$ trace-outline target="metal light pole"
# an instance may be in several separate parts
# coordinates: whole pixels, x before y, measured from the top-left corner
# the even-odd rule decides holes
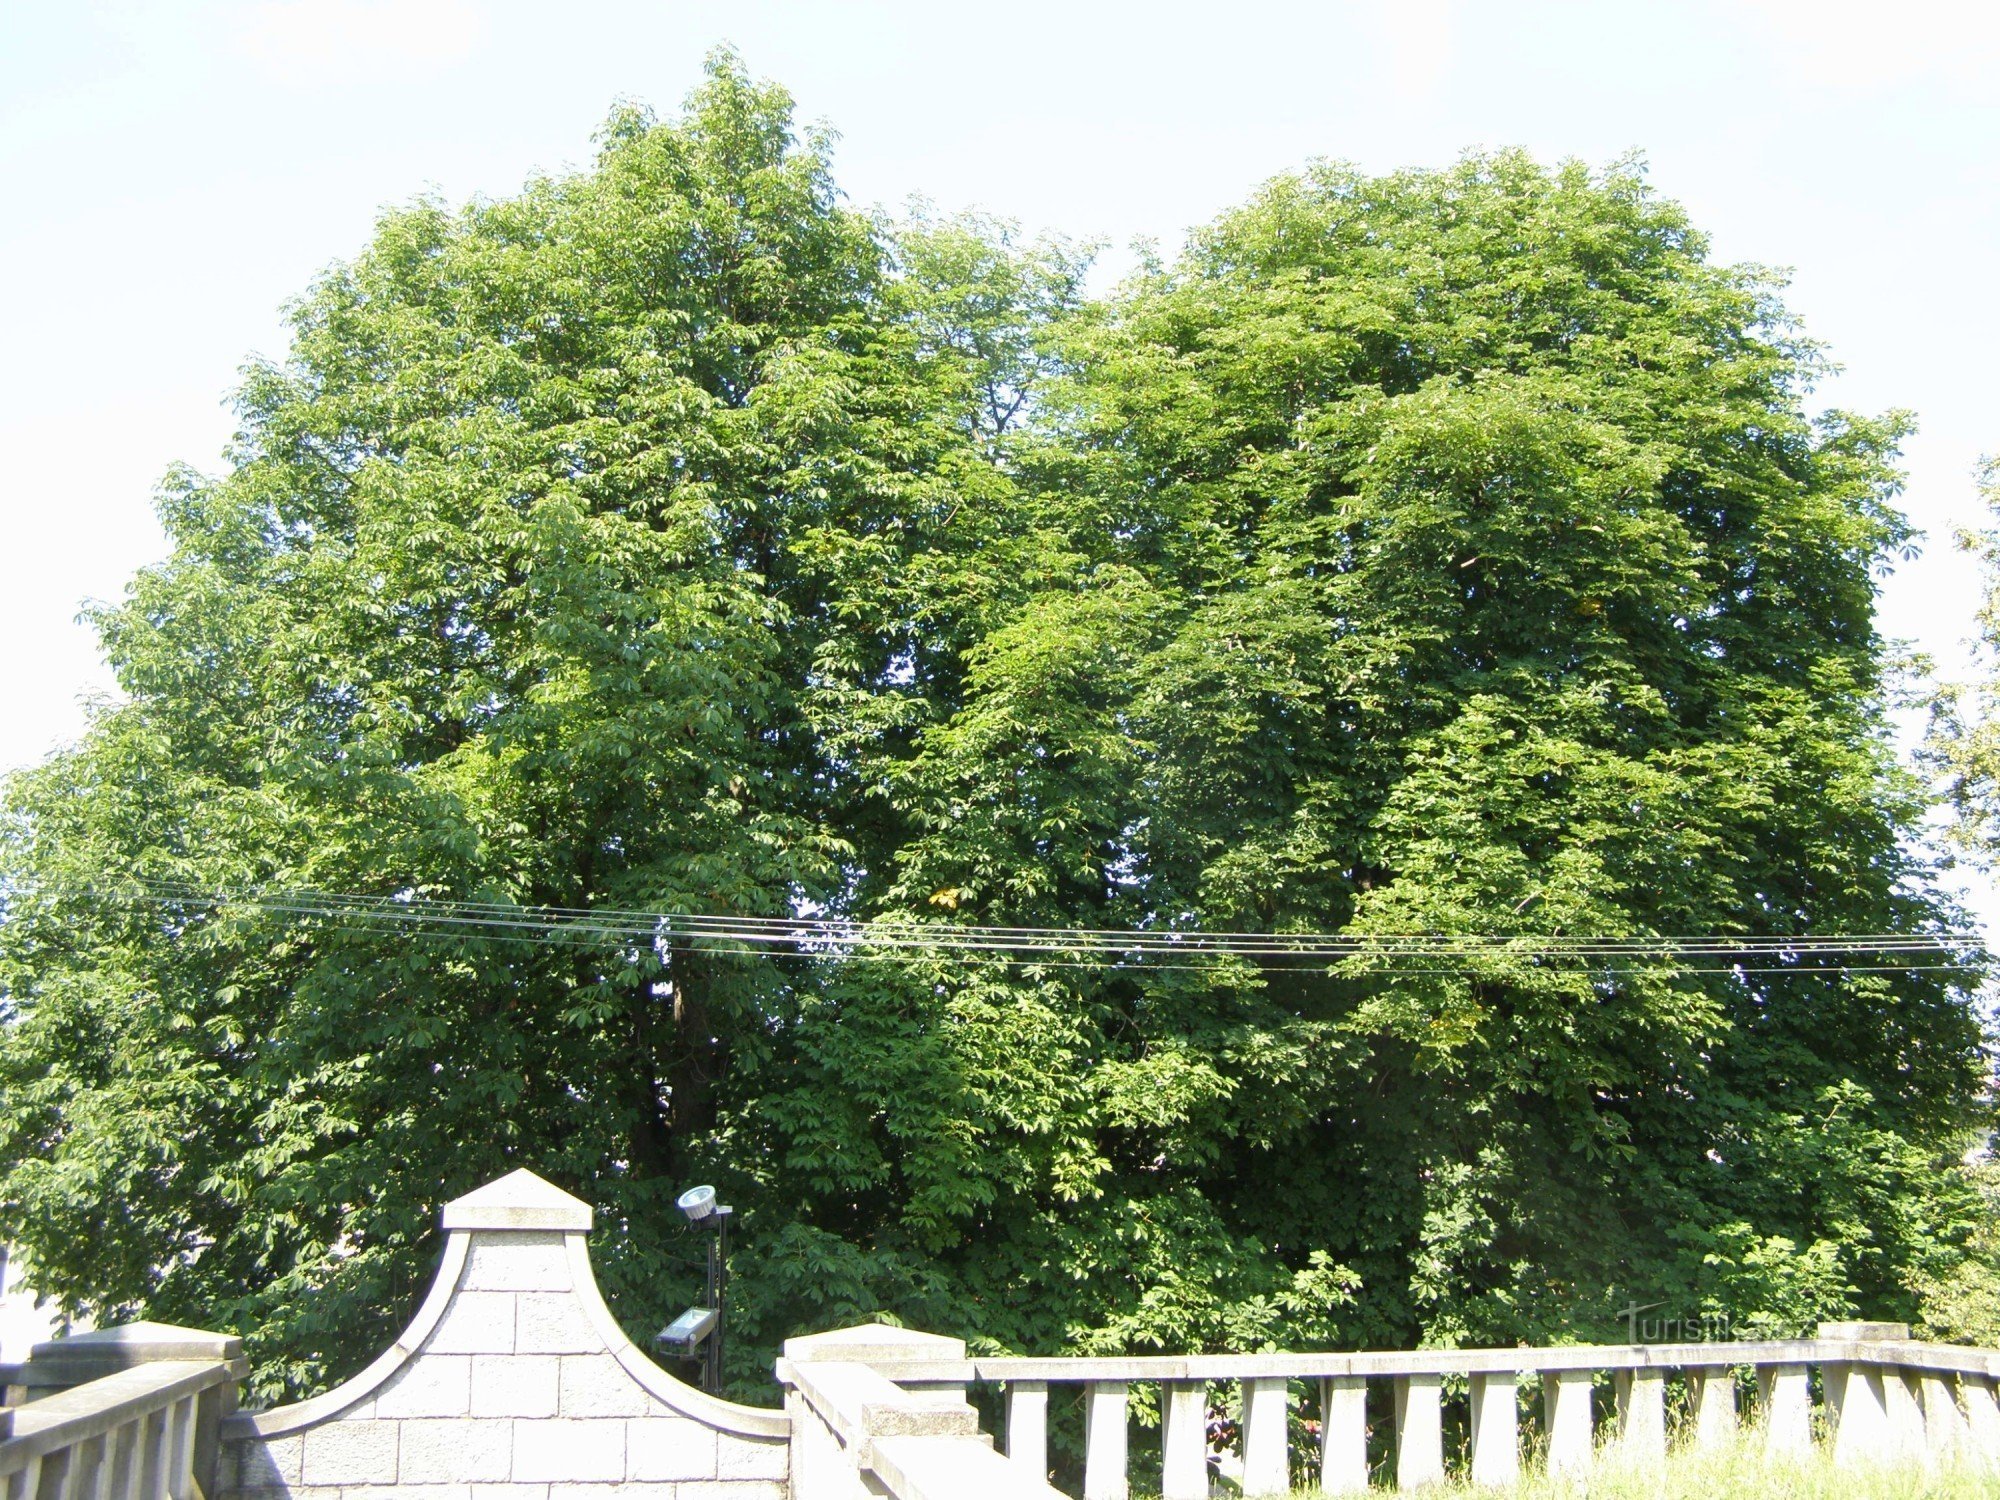
[[[712,1231],[708,1246],[707,1293],[708,1304],[716,1313],[715,1328],[706,1341],[704,1385],[711,1394],[720,1395],[722,1391],[726,1314],[728,1226],[734,1210],[728,1205],[717,1205],[702,1223]]]
[[[655,1345],[678,1347],[682,1358],[701,1360],[701,1384],[709,1393],[719,1395],[722,1391],[727,1280],[728,1229],[733,1208],[716,1202],[715,1188],[704,1184],[681,1194],[676,1204],[692,1225],[708,1231],[705,1306],[688,1309],[655,1337]]]

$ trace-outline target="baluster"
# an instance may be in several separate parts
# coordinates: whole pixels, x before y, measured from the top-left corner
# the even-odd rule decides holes
[[[1978,1466],[1990,1472],[2000,1465],[2000,1399],[1996,1399],[1995,1383],[1990,1377],[1962,1376],[1960,1384],[1966,1407],[1969,1450]]]
[[[170,1410],[163,1407],[146,1415],[143,1420],[139,1442],[136,1487],[137,1500],[163,1500],[168,1455],[165,1451],[171,1439]]]
[[[136,1420],[123,1423],[110,1433],[106,1477],[102,1492],[108,1500],[136,1500],[139,1465],[139,1441],[142,1435],[142,1424]]]
[[[33,1455],[28,1458],[23,1468],[8,1476],[5,1491],[7,1500],[36,1500],[43,1462],[42,1455]]]
[[[188,1396],[175,1405],[169,1423],[170,1439],[168,1457],[163,1484],[168,1500],[194,1500],[193,1470],[195,1449],[195,1435],[198,1412],[198,1397]]]
[[[58,1500],[70,1490],[68,1473],[77,1458],[74,1446],[45,1455],[42,1460],[40,1477],[36,1488],[26,1500],[36,1500],[36,1496],[46,1492]]]
[[[1242,1383],[1242,1435],[1244,1466],[1242,1492],[1245,1497],[1282,1497],[1291,1494],[1288,1448],[1288,1382],[1282,1377],[1246,1378]]]
[[[106,1440],[102,1434],[71,1446],[56,1500],[99,1500],[101,1472],[103,1468]]]
[[[1044,1381],[1012,1381],[1006,1387],[1005,1435],[1007,1456],[1027,1470],[1038,1480],[1045,1480],[1047,1475],[1047,1431],[1048,1387]]]
[[[1880,1371],[1887,1430],[1889,1453],[1895,1462],[1904,1463],[1921,1460],[1925,1453],[1925,1436],[1923,1415],[1915,1382],[1915,1372],[1885,1365]]]
[[[1734,1372],[1729,1367],[1719,1366],[1691,1367],[1687,1372],[1694,1400],[1694,1439],[1698,1449],[1713,1450],[1731,1443],[1738,1426]]]
[[[1089,1382],[1085,1388],[1085,1465],[1084,1500],[1127,1500],[1127,1384],[1121,1381]]]
[[[1328,1495],[1359,1493],[1368,1489],[1366,1382],[1362,1376],[1335,1376],[1321,1379],[1321,1490]]]
[[[1800,1455],[1809,1453],[1812,1447],[1811,1408],[1807,1365],[1801,1364],[1780,1364],[1759,1368],[1760,1403],[1767,1452]],[[1836,1426],[1836,1455],[1839,1430]],[[1879,1403],[1874,1409],[1879,1416]],[[1839,1367],[1828,1366],[1829,1371]]]
[[[1394,1390],[1397,1443],[1397,1489],[1410,1490],[1441,1482],[1445,1478],[1441,1410],[1441,1376],[1434,1374],[1413,1374],[1396,1378]]]
[[[1664,1385],[1663,1371],[1642,1368],[1616,1371],[1614,1378],[1617,1395],[1620,1449],[1628,1461],[1644,1469],[1655,1468],[1664,1462],[1666,1450]]]
[[[1162,1500],[1208,1500],[1208,1486],[1206,1454],[1206,1384],[1199,1381],[1162,1382],[1161,1395],[1162,1427]]]
[[[1929,1458],[1945,1464],[1956,1463],[1969,1449],[1966,1415],[1959,1403],[1952,1376],[1945,1372],[1922,1371],[1918,1380],[1925,1448]]]
[[[1471,1435],[1471,1478],[1474,1484],[1513,1487],[1519,1479],[1518,1386],[1515,1372],[1474,1374],[1470,1377]]]
[[[1547,1372],[1542,1379],[1548,1451],[1547,1466],[1551,1474],[1574,1475],[1586,1472],[1591,1464],[1593,1449],[1591,1406],[1593,1376],[1591,1371],[1578,1369]]]

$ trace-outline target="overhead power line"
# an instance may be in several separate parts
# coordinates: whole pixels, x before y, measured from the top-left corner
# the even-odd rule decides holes
[[[210,915],[234,908],[309,920],[346,930],[391,931],[433,938],[454,936],[546,945],[614,945],[642,949],[673,943],[697,945],[704,952],[795,955],[813,959],[890,962],[1010,960],[1053,968],[1206,968],[1222,958],[1254,961],[1262,968],[1318,970],[1370,961],[1396,974],[1460,974],[1511,962],[1600,973],[1709,974],[1967,972],[1984,958],[1983,937],[1971,932],[1756,936],[1725,934],[1574,936],[1552,933],[1420,933],[1220,932],[1174,927],[1131,929],[1005,926],[898,918],[745,915],[517,904],[400,894],[362,895],[297,888],[219,888],[178,881],[136,877],[88,887],[95,897]]]

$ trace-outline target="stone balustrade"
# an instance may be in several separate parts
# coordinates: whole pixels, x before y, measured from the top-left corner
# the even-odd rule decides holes
[[[0,1411],[0,1493],[8,1500],[201,1500],[212,1491],[219,1423],[234,1406],[237,1386],[247,1370],[239,1339],[141,1322],[37,1345],[27,1364],[8,1368],[5,1379],[9,1401],[24,1400]]]
[[[1318,1418],[1316,1449],[1295,1466],[1329,1494],[1361,1492],[1377,1477],[1414,1490],[1455,1476],[1506,1487],[1534,1460],[1579,1476],[1608,1455],[1641,1468],[1663,1464],[1676,1437],[1699,1447],[1729,1442],[1749,1422],[1771,1449],[1808,1453],[1822,1433],[1835,1464],[1923,1470],[1945,1464],[2000,1472],[2000,1352],[1911,1341],[1902,1324],[1823,1324],[1814,1340],[1425,1351],[1094,1358],[968,1357],[963,1341],[877,1324],[791,1339],[777,1365],[783,1411],[732,1404],[687,1387],[650,1362],[614,1322],[595,1286],[587,1249],[589,1206],[520,1171],[444,1207],[445,1246],[432,1290],[404,1334],[360,1375],[314,1400],[255,1414],[234,1411],[246,1364],[236,1338],[147,1323],[38,1344],[27,1364],[0,1368],[0,1500],[865,1500],[1061,1500],[1049,1481],[1051,1417],[1082,1420],[1082,1500],[1126,1500],[1134,1385],[1157,1390],[1162,1500],[1206,1500],[1211,1492],[1210,1414],[1228,1409],[1238,1422],[1229,1476],[1245,1497],[1288,1495],[1294,1476],[1292,1406],[1303,1398]],[[997,1452],[966,1395],[974,1384],[1000,1387],[1006,1450]],[[1052,1392],[1081,1407],[1054,1411]]]
[[[875,1375],[912,1394],[990,1384],[1004,1388],[1006,1456],[1038,1485],[1047,1478],[1050,1388],[1078,1390],[1084,1417],[1083,1500],[1124,1500],[1128,1492],[1128,1392],[1135,1383],[1157,1386],[1162,1500],[1206,1500],[1210,1493],[1209,1412],[1232,1408],[1241,1428],[1234,1478],[1247,1498],[1291,1493],[1290,1410],[1295,1393],[1311,1384],[1318,1397],[1319,1435],[1310,1478],[1327,1494],[1360,1493],[1371,1485],[1369,1387],[1389,1387],[1387,1476],[1399,1490],[1419,1489],[1447,1479],[1445,1394],[1466,1402],[1465,1476],[1482,1485],[1509,1486],[1523,1474],[1523,1406],[1539,1418],[1541,1460],[1551,1472],[1581,1474],[1606,1455],[1641,1468],[1665,1463],[1669,1446],[1668,1385],[1679,1385],[1687,1440],[1700,1447],[1729,1441],[1743,1422],[1754,1421],[1770,1449],[1806,1453],[1815,1445],[1812,1369],[1819,1369],[1834,1459],[1843,1466],[1972,1463],[2000,1472],[2000,1353],[1910,1341],[1902,1324],[1826,1324],[1814,1340],[1351,1353],[1080,1358],[920,1358],[877,1349],[869,1363]],[[1739,1409],[1739,1374],[1753,1375],[1756,1395],[1748,1410]],[[1599,1385],[1611,1388],[1607,1423],[1597,1420]]]

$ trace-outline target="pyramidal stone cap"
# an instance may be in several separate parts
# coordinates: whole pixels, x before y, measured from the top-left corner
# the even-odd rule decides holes
[[[565,1192],[526,1169],[520,1169],[444,1205],[441,1216],[442,1227],[447,1231],[472,1230],[587,1232],[592,1228],[593,1210],[587,1203]]]

